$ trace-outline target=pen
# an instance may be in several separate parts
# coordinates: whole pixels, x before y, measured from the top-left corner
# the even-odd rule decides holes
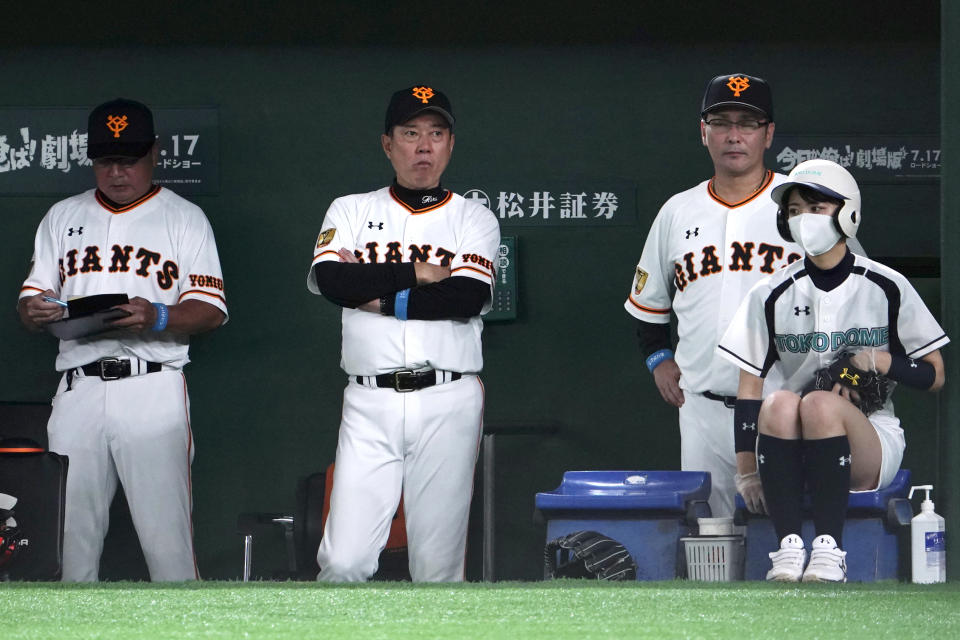
[[[46,302],[51,302],[59,305],[63,307],[68,307],[68,303],[53,297],[43,296],[42,300]]]

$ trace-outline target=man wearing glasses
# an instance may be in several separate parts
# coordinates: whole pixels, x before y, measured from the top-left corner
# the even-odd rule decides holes
[[[155,582],[198,579],[192,540],[190,467],[194,451],[185,381],[181,369],[188,361],[188,336],[219,327],[227,318],[221,269],[212,229],[200,208],[151,181],[159,153],[150,109],[139,102],[118,99],[96,107],[89,116],[87,156],[92,160],[96,188],[54,204],[37,230],[31,270],[21,289],[18,310],[24,326],[37,332],[46,329],[61,338],[56,367],[63,375],[54,399],[48,430],[50,449],[69,457],[63,548],[63,580],[96,581],[110,507],[118,482],[122,484],[151,577]]]
[[[766,510],[758,474],[736,476],[733,417],[739,375],[735,367],[715,354],[716,346],[745,295],[759,279],[804,256],[798,245],[785,242],[776,229],[776,208],[768,192],[786,178],[764,167],[763,152],[771,146],[775,129],[771,91],[765,79],[738,73],[717,76],[709,82],[702,102],[700,132],[714,166],[714,177],[670,198],[660,210],[648,234],[625,307],[637,319],[640,348],[663,400],[678,408],[681,439],[681,469],[711,472],[712,492],[709,500],[713,516],[733,516],[735,495],[739,491],[753,512]],[[674,354],[669,323],[671,310],[676,314],[679,340]]]

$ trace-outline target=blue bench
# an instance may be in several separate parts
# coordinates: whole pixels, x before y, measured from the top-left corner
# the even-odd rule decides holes
[[[906,556],[909,552],[909,525],[913,514],[910,503],[906,498],[909,492],[911,476],[909,470],[900,469],[889,487],[878,491],[851,493],[843,534],[843,548],[847,553],[848,580],[864,582],[883,580],[907,579]],[[771,521],[766,516],[749,513],[739,493],[736,497],[736,522],[747,526],[745,580],[764,580],[770,565],[768,553],[780,547]],[[815,534],[810,512],[810,499],[807,495],[804,506],[805,514],[801,535],[808,547]],[[899,541],[904,540],[904,554],[900,553]]]
[[[696,531],[696,518],[711,516],[707,502],[711,489],[710,474],[705,472],[661,471],[566,471],[559,487],[553,491],[537,493],[535,499],[535,513],[546,520],[546,541],[582,530],[594,530],[616,540],[624,545],[638,566],[637,580],[666,580],[681,577],[685,572],[685,561],[679,539]]]

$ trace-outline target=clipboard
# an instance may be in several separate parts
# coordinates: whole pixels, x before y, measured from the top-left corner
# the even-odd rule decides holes
[[[73,318],[68,318],[46,324],[46,329],[57,338],[65,340],[72,340],[118,329],[108,324],[112,320],[130,315],[127,311],[120,309],[108,309]]]

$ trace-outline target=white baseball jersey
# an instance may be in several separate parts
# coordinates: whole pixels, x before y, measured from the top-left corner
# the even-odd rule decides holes
[[[738,384],[738,370],[715,354],[715,348],[745,295],[758,280],[777,271],[790,262],[801,258],[804,254],[798,245],[784,241],[776,227],[777,206],[770,197],[771,190],[787,178],[768,170],[760,189],[741,203],[726,203],[715,194],[710,179],[672,197],[663,205],[648,234],[625,307],[631,315],[646,322],[668,324],[671,308],[677,314],[679,338],[674,358],[682,373],[681,386],[685,390],[735,396]]]
[[[52,402],[53,408],[48,426],[50,449],[70,457],[66,499],[63,563],[64,581],[97,581],[101,553],[109,519],[109,510],[119,480],[125,491],[150,574],[154,581],[178,581],[198,578],[192,539],[192,504],[190,466],[194,453],[186,384],[180,368],[188,362],[188,337],[167,332],[135,332],[124,330],[73,340],[61,340],[56,369],[67,371]],[[203,300],[227,314],[221,270],[212,230],[201,209],[165,188],[153,187],[142,198],[122,207],[112,206],[93,189],[55,204],[41,221],[36,237],[32,269],[20,292],[21,298],[52,289],[62,300],[103,293],[121,293],[171,305],[189,299]],[[107,381],[75,369],[105,357],[130,359],[133,376]],[[162,363],[162,370],[147,374],[146,362]]]
[[[802,391],[813,380],[815,372],[833,362],[841,350],[857,351],[869,347],[913,358],[919,358],[947,344],[949,339],[905,277],[890,268],[863,257],[854,255],[851,272],[841,284],[831,291],[819,290],[812,281],[805,261],[798,262],[760,282],[749,292],[718,347],[718,354],[736,366],[758,376],[764,376],[774,362],[779,362],[784,379],[782,388],[796,392]],[[883,411],[892,415],[893,405],[889,398]]]
[[[473,278],[489,284],[493,288],[496,258],[500,239],[498,222],[493,213],[481,205],[448,191],[446,197],[429,209],[413,212],[386,188],[369,193],[343,196],[332,203],[325,217],[308,277],[308,289],[319,294],[312,266],[323,261],[340,261],[337,252],[341,247],[354,251],[362,262],[400,262],[425,261],[451,267],[451,275]],[[401,321],[393,317],[344,308],[342,315],[342,368],[350,375],[374,375],[404,369],[432,368],[465,373],[476,373],[482,369],[481,318],[424,321],[418,320]],[[492,303],[488,301],[481,313],[487,313]]]
[[[222,274],[212,229],[200,208],[167,189],[155,186],[143,197],[118,209],[101,200],[94,189],[56,203],[43,218],[37,231],[31,271],[21,289],[20,298],[50,289],[64,300],[96,294],[123,293],[170,305],[189,299],[198,299],[213,305],[227,315]],[[135,357],[181,369],[188,361],[188,336],[166,332],[133,334],[112,332],[85,339],[62,340],[55,367],[61,372],[105,357]]]

